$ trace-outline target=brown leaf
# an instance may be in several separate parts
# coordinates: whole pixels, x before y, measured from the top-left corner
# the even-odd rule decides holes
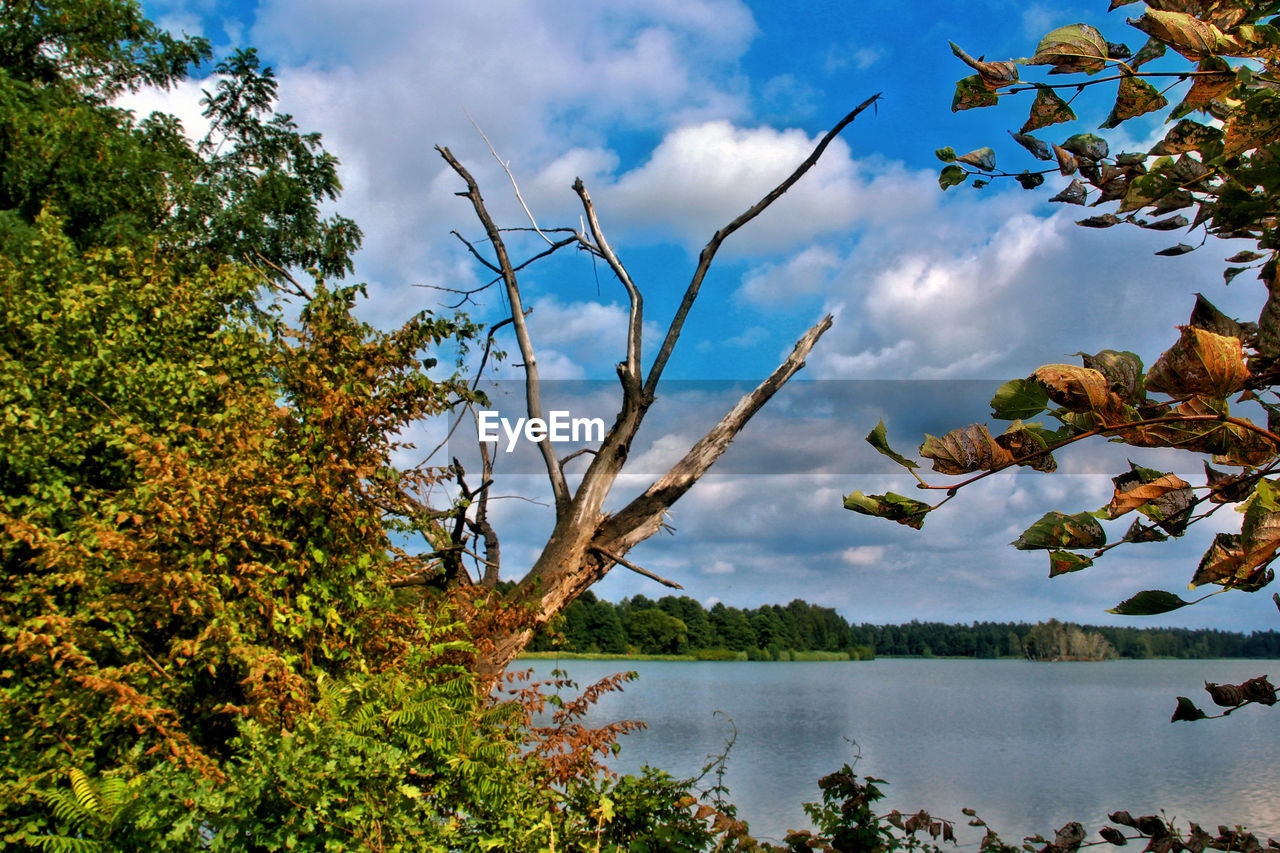
[[[1146,380],[1146,389],[1180,397],[1194,394],[1222,398],[1241,389],[1251,374],[1244,360],[1241,340],[1188,325],[1179,327],[1182,332],[1179,342],[1161,356],[1148,372]]]
[[[1032,376],[1045,386],[1051,399],[1060,406],[1072,412],[1093,414],[1107,424],[1120,423],[1132,419],[1128,416],[1131,411],[1119,396],[1110,390],[1110,384],[1106,376],[1098,370],[1068,364],[1052,364],[1038,368]]]
[[[1197,70],[1202,73],[1193,78],[1191,87],[1186,96],[1171,113],[1171,118],[1179,118],[1188,114],[1195,110],[1204,110],[1234,88],[1238,82],[1235,73],[1225,61],[1218,57],[1206,57],[1199,65]],[[1166,151],[1162,153],[1177,153],[1173,151]]]
[[[1163,108],[1168,105],[1167,101],[1154,86],[1135,75],[1126,75],[1120,82],[1116,100],[1111,112],[1101,127],[1106,128],[1114,128],[1124,121]]]
[[[928,434],[920,447],[920,455],[933,460],[933,470],[945,474],[962,474],[982,470],[989,470],[1012,462],[1013,456],[992,437],[985,424],[973,424],[949,432],[940,438]]]
[[[1017,64],[1011,61],[995,62],[987,62],[980,60],[976,60],[955,44],[951,43],[952,52],[966,64],[977,71],[984,85],[993,91],[1016,83],[1019,79],[1018,74]]]
[[[1114,519],[1141,506],[1149,501],[1153,501],[1169,493],[1182,490],[1190,495],[1190,484],[1171,473],[1163,475],[1156,479],[1143,483],[1141,478],[1131,473],[1115,478],[1115,488],[1113,496],[1107,508],[1111,518]]]
[[[1184,12],[1149,9],[1139,18],[1128,20],[1131,25],[1173,48],[1190,59],[1201,59],[1224,50],[1238,49],[1239,45],[1226,36],[1215,26]]]
[[[1057,144],[1053,144],[1052,147],[1059,166],[1060,173],[1066,176],[1074,174],[1077,169],[1077,162],[1073,154]]]

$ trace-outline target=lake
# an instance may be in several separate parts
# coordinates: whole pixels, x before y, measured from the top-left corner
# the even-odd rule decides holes
[[[1048,835],[1068,821],[1078,820],[1094,832],[1112,810],[1126,809],[1136,816],[1163,809],[1181,821],[1196,820],[1212,832],[1219,823],[1243,824],[1261,836],[1280,834],[1280,707],[1249,706],[1224,719],[1170,724],[1176,694],[1187,696],[1213,714],[1203,681],[1235,683],[1280,671],[1276,661],[1117,661],[1102,663],[1032,663],[1023,661],[880,659],[870,662],[737,662],[563,661],[562,666],[582,687],[616,671],[635,669],[641,677],[622,693],[605,697],[588,720],[597,724],[618,719],[643,719],[649,729],[623,738],[615,769],[632,773],[647,762],[682,777],[696,775],[711,755],[721,752],[732,729],[721,712],[731,718],[739,733],[725,775],[734,801],[758,838],[779,842],[788,829],[809,827],[800,804],[820,799],[817,780],[861,752],[855,771],[888,780],[883,809],[921,810],[963,822],[961,807],[972,807],[1010,843],[1036,831]],[[553,661],[520,661],[546,677]]]

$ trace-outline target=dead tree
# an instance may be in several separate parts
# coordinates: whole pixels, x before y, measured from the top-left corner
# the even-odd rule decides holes
[[[503,669],[529,642],[537,626],[552,618],[618,564],[676,586],[627,561],[627,552],[660,529],[664,514],[711,467],[753,415],[804,365],[805,358],[833,320],[828,314],[799,338],[790,355],[762,382],[742,399],[667,472],[616,514],[601,510],[627,459],[634,438],[654,400],[657,387],[714,258],[725,240],[781,197],[812,168],[839,133],[879,98],[879,94],[866,100],[837,123],[784,181],[713,235],[700,254],[688,287],[646,374],[642,356],[643,300],[640,290],[606,239],[590,196],[580,178],[574,185],[584,213],[583,229],[537,229],[550,246],[533,259],[517,265],[508,252],[503,232],[491,217],[474,178],[446,147],[436,149],[467,187],[456,194],[470,201],[493,254],[488,258],[469,242],[470,252],[495,274],[494,282],[504,289],[511,313],[500,325],[512,325],[524,371],[527,417],[542,419],[541,387],[535,350],[528,327],[517,273],[532,260],[573,245],[604,261],[626,291],[629,302],[625,360],[616,367],[622,389],[616,420],[595,451],[578,487],[571,492],[564,471],[565,459],[558,458],[548,435],[538,444],[554,498],[555,525],[538,558],[505,598],[505,603],[525,606],[532,617],[521,626],[487,638],[477,668],[490,675]],[[486,518],[491,457],[484,453],[483,485],[474,491],[475,518],[463,516],[459,535],[466,526],[485,547],[483,585],[497,580],[497,535]]]

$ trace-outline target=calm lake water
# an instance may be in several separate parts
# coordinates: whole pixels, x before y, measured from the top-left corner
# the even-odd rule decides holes
[[[641,678],[597,705],[590,722],[639,718],[649,729],[623,738],[615,769],[631,773],[647,762],[682,777],[696,775],[710,755],[721,751],[732,730],[721,712],[731,718],[739,733],[725,775],[735,803],[757,837],[779,841],[788,829],[809,827],[800,804],[821,799],[816,780],[852,758],[860,750],[857,773],[887,779],[885,809],[921,810],[963,822],[961,807],[972,807],[1010,843],[1036,831],[1048,834],[1072,819],[1095,831],[1111,810],[1126,809],[1137,816],[1164,808],[1169,815],[1214,829],[1220,823],[1243,824],[1262,836],[1280,836],[1280,708],[1247,707],[1225,719],[1170,724],[1176,695],[1187,695],[1208,711],[1212,708],[1202,682],[1237,682],[1266,673],[1280,678],[1280,661],[1121,661],[1102,663],[1034,663],[1015,661],[881,659],[871,662],[758,663],[567,661],[561,665],[582,687],[619,670],[636,669]],[[554,662],[533,661],[537,675],[547,676]]]

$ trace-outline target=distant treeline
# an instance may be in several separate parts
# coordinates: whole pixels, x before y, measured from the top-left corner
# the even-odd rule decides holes
[[[851,625],[834,610],[797,599],[784,606],[770,605],[745,610],[717,603],[708,610],[689,596],[666,596],[654,601],[640,594],[613,604],[587,592],[567,608],[559,621],[535,639],[529,650],[603,653],[686,654],[702,652],[704,657],[746,657],[753,660],[775,660],[791,658],[790,652],[838,652],[856,660],[880,655],[899,656],[1028,657],[1040,659],[1075,657],[1168,658],[1280,658],[1280,631],[1257,631],[1250,634],[1206,629],[1152,628],[1075,625],[1054,620],[1041,624],[981,622],[959,625],[917,621],[900,625]]]

